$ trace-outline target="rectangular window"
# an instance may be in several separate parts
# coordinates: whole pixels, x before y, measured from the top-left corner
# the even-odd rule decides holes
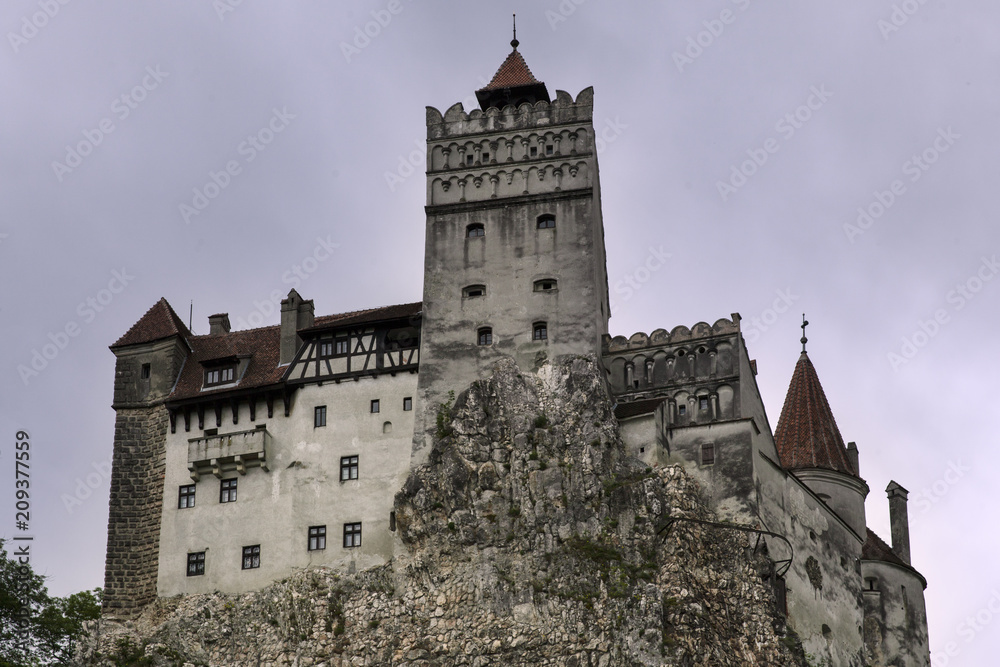
[[[489,162],[490,158],[490,153],[485,151],[482,155],[482,162],[485,164]]]
[[[347,457],[341,457],[341,462],[340,466],[341,474],[341,481],[355,480],[358,479],[358,466],[359,456],[349,456]]]
[[[371,399],[370,412],[373,413],[380,413],[380,403],[379,399]]]
[[[319,356],[323,358],[333,357],[333,341],[321,341],[319,347]]]
[[[347,355],[349,351],[349,343],[348,338],[344,337],[345,338],[339,338],[335,340],[335,355],[340,356]]]
[[[715,461],[715,451],[714,444],[709,443],[702,445],[701,456],[702,465],[712,465]]]
[[[346,548],[361,547],[361,535],[362,525],[359,521],[358,523],[348,523],[344,524],[344,531],[343,546]]]
[[[686,406],[684,405],[678,405],[678,415],[682,415],[686,414]]]
[[[205,387],[233,382],[235,374],[235,365],[229,365],[205,370]]]
[[[553,146],[551,145],[546,145],[545,150],[546,155],[552,155],[554,151]]]
[[[316,406],[314,410],[314,427],[322,427],[326,426],[327,409],[326,406]]]
[[[242,570],[260,568],[260,545],[254,545],[252,546],[245,546],[242,550]]]
[[[707,410],[709,406],[709,401],[707,397],[699,397],[699,410]]]
[[[220,490],[220,503],[235,502],[237,499],[237,478],[223,480],[221,481]]]
[[[150,379],[150,372],[151,368],[150,364],[142,364],[141,371],[140,375],[141,379]]]
[[[531,146],[529,151],[531,157],[536,157],[538,152],[538,150],[536,146]]]
[[[412,410],[412,397],[405,397],[403,400],[403,410],[408,411]]]
[[[308,528],[308,551],[318,550],[322,550],[326,548],[326,525],[321,526],[313,526]]]
[[[187,576],[197,576],[204,575],[205,567],[205,552],[187,553]]]
[[[179,487],[179,493],[178,508],[181,509],[193,507],[195,506],[195,497],[196,487],[195,483],[190,485],[183,485]]]

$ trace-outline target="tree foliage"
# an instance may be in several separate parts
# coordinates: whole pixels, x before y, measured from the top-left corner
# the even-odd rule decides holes
[[[99,618],[101,607],[101,589],[79,592],[63,598],[49,596],[43,577],[33,572],[29,565],[19,563],[17,557],[10,558],[0,539],[0,667],[21,667],[41,665],[67,665],[72,658],[73,644],[82,632],[84,622]]]

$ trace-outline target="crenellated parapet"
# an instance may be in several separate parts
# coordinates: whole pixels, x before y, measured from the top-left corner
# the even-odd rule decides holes
[[[602,358],[612,390],[620,403],[666,396],[670,424],[683,425],[738,417],[738,390],[740,370],[740,316],[734,313],[731,319],[719,319],[713,325],[701,321],[692,327],[678,326],[669,331],[660,328],[649,334],[638,332],[629,337],[604,335],[602,342]]]
[[[556,100],[505,106],[502,110],[492,106],[485,111],[477,109],[467,113],[461,103],[454,105],[443,116],[437,109],[427,107],[428,140],[427,169],[428,205],[443,205],[503,198],[586,190],[594,186],[593,159],[595,152],[595,138],[592,125],[593,89],[588,87],[578,95],[575,102],[565,91],[557,91]]]
[[[462,103],[453,104],[443,115],[436,108],[428,106],[426,110],[427,141],[436,141],[452,137],[466,138],[470,134],[505,133],[556,125],[575,124],[588,125],[592,119],[593,109],[593,86],[580,91],[575,100],[566,91],[558,90],[552,102],[539,101],[533,104],[525,103],[518,106],[508,105],[502,108],[491,107],[485,111],[478,109],[466,112]]]

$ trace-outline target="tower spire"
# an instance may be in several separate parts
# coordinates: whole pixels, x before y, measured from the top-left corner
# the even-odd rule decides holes
[[[512,48],[516,49],[519,43],[516,37],[516,12],[513,15],[513,38],[511,42]]]
[[[807,339],[805,330],[809,323],[805,318],[805,314],[803,312],[803,322],[801,326],[803,332],[800,341],[802,345],[802,354],[806,354],[806,347]]]

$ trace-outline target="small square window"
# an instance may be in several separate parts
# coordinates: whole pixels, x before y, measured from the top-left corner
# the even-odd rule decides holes
[[[483,328],[478,331],[477,341],[479,346],[492,345],[493,340],[491,328]]]
[[[359,521],[358,523],[344,523],[344,529],[343,546],[346,548],[361,547],[361,537],[362,525]]]
[[[702,465],[712,465],[715,461],[715,451],[714,444],[708,443],[702,445],[701,452],[701,457]]]
[[[333,341],[321,341],[319,347],[319,356],[322,358],[328,358],[333,356]]]
[[[326,525],[321,526],[312,526],[308,528],[308,550],[310,551],[326,549]]]
[[[533,340],[538,341],[547,340],[547,324],[543,322],[539,323],[536,323],[533,328]]]
[[[327,423],[327,406],[316,406],[314,409],[314,427],[325,427]]]
[[[708,410],[709,404],[708,397],[699,397],[699,410]]]
[[[251,546],[244,546],[242,550],[242,570],[260,568],[260,545],[255,545]]]
[[[403,400],[403,411],[412,411],[412,397],[405,397]]]
[[[220,503],[236,502],[237,498],[237,478],[222,480],[220,486]]]
[[[347,457],[341,457],[340,463],[341,481],[358,480],[359,460],[359,456],[349,456]]]
[[[347,355],[349,352],[349,340],[345,337],[343,338],[339,338],[335,340],[335,355]]]
[[[141,368],[140,377],[142,379],[149,379],[150,377],[151,365],[147,363],[148,364],[142,364]]]
[[[205,569],[205,552],[187,553],[187,568],[186,572],[187,576],[197,576],[204,575]]]
[[[195,483],[190,485],[183,485],[179,487],[179,493],[178,508],[181,509],[193,507],[195,506],[195,499],[196,487]]]
[[[380,399],[372,399],[370,403],[370,413],[380,413]]]

